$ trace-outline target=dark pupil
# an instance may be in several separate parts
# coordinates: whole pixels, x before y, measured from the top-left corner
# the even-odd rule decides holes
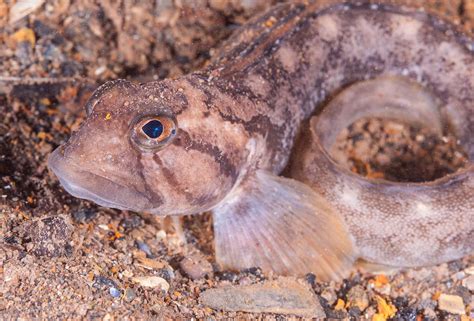
[[[152,120],[148,122],[142,127],[143,132],[150,138],[154,139],[159,137],[163,132],[163,126],[161,122],[157,120]]]

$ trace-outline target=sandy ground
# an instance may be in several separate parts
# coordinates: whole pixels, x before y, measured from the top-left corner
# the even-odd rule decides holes
[[[74,198],[66,193],[46,167],[47,155],[66,139],[85,117],[83,105],[93,90],[107,79],[126,78],[141,81],[178,76],[204,65],[220,42],[249,18],[268,7],[271,2],[234,0],[159,1],[133,5],[129,2],[77,0],[30,1],[31,10],[22,10],[19,3],[0,1],[0,316],[2,320],[22,318],[100,319],[109,320],[127,318],[221,318],[225,317],[279,319],[287,318],[280,314],[232,312],[212,309],[199,298],[208,289],[231,285],[265,284],[278,278],[255,269],[239,273],[219,271],[213,258],[211,217],[207,214],[183,218],[184,243],[176,224],[169,220],[104,208]],[[321,283],[311,275],[298,280],[317,299],[316,309],[333,319],[406,320],[468,320],[473,318],[473,292],[474,256],[434,267],[401,271],[379,275],[354,271],[351,277],[341,282]],[[426,137],[423,145],[416,139],[421,134],[413,129],[375,120],[358,123],[342,134],[335,152],[346,166],[363,175],[408,181],[436,178],[463,166],[467,160],[453,137]],[[438,11],[470,31],[474,25],[474,0],[410,1]],[[378,146],[390,146],[381,156]],[[407,146],[404,155],[397,152]],[[285,279],[282,284],[294,284]]]

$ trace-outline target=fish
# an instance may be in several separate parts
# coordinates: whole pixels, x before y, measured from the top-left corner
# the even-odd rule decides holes
[[[89,200],[106,207],[161,215],[185,215],[212,212],[216,262],[222,270],[241,270],[254,267],[284,275],[302,275],[313,273],[323,280],[337,280],[347,277],[358,261],[389,267],[417,267],[455,260],[474,252],[474,185],[472,160],[474,156],[474,41],[452,24],[424,11],[388,4],[375,4],[367,1],[307,2],[278,4],[243,25],[226,40],[203,69],[180,77],[144,83],[116,80],[107,82],[97,89],[85,106],[87,117],[77,132],[49,156],[48,165],[66,191],[76,197]],[[361,177],[340,166],[332,158],[329,151],[338,133],[355,121],[365,117],[379,117],[428,128],[435,134],[454,133],[470,160],[464,168],[433,181],[416,183],[392,182]]]

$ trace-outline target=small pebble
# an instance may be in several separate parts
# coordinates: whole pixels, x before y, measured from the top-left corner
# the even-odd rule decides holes
[[[474,275],[470,275],[470,276],[466,278],[462,281],[462,285],[468,289],[472,292],[474,292]]]
[[[165,231],[163,230],[161,230],[157,232],[156,237],[158,240],[162,240],[166,239],[167,235]]]
[[[333,289],[329,288],[328,289],[324,289],[322,293],[321,292],[321,297],[325,299],[329,305],[333,305],[336,301],[337,299],[337,295],[335,291]]]
[[[212,266],[201,253],[197,252],[190,255],[184,258],[180,263],[180,267],[187,276],[193,280],[197,280],[202,278],[212,273],[213,269]]]
[[[369,303],[369,299],[367,294],[365,290],[362,286],[358,285],[357,285],[353,287],[352,287],[347,294],[347,300],[349,307],[357,307],[362,311],[363,311],[368,307]]]
[[[458,272],[453,275],[453,279],[456,280],[461,280],[465,278],[466,274],[464,271],[459,271],[461,272]]]
[[[132,272],[128,270],[123,270],[125,271],[121,272],[121,275],[124,277],[129,278],[133,277],[133,273]]]
[[[133,300],[136,296],[135,291],[133,289],[129,288],[128,287],[125,291],[124,296],[125,294],[125,300],[128,302],[134,301]]]
[[[313,286],[315,285],[316,281],[316,276],[312,273],[308,273],[305,277],[306,282],[310,285]]]
[[[120,297],[121,293],[121,291],[114,287],[110,287],[109,290],[110,295],[115,298],[116,298]]]
[[[83,223],[87,222],[91,220],[96,216],[97,216],[97,212],[95,210],[85,208],[87,209],[81,209],[77,211],[73,212],[72,216],[73,216],[74,221],[79,223]]]
[[[100,67],[96,68],[95,73],[94,71],[95,76],[99,76],[104,73],[107,69],[107,67],[105,66],[98,66]]]
[[[144,257],[140,257],[142,258],[137,258],[137,260],[141,266],[146,267],[144,268],[155,270],[159,270],[165,267],[165,263],[164,262],[151,259]]]
[[[433,320],[435,320],[437,317],[437,315],[434,309],[430,308],[425,308],[423,312],[424,316]]]
[[[118,288],[116,282],[109,278],[100,275],[96,275],[93,277],[94,283],[93,281],[93,286],[97,288],[101,288],[105,290],[104,287],[114,288]]]
[[[139,284],[143,287],[152,288],[157,288],[157,287],[161,288],[164,292],[168,292],[170,286],[168,282],[164,279],[160,277],[156,276],[142,276],[140,277],[136,277],[132,278],[133,281]]]
[[[439,309],[447,312],[455,314],[464,315],[465,313],[465,307],[463,301],[463,299],[459,296],[455,295],[441,294],[438,300],[438,303]]]
[[[459,296],[463,299],[463,303],[466,305],[470,303],[473,297],[470,292],[469,289],[461,285],[455,287],[451,290],[451,294]]]
[[[120,226],[122,226],[125,230],[129,230],[128,231],[139,227],[143,225],[143,220],[137,215],[133,215],[133,216],[125,218],[120,221]]]
[[[137,240],[136,243],[138,248],[145,253],[146,253],[147,257],[152,258],[155,256],[152,254],[151,250],[147,244],[141,241]]]
[[[175,278],[176,276],[173,269],[169,266],[166,266],[166,267],[160,270],[160,276],[164,278],[165,280],[169,282]]]
[[[325,318],[326,314],[320,304],[318,299],[308,287],[292,279],[281,278],[275,281],[268,281],[263,283],[243,286],[228,286],[217,288],[207,290],[200,295],[200,301],[205,305],[217,310],[232,311],[239,311],[255,313],[263,313],[288,314],[308,318]]]
[[[105,224],[99,224],[98,227],[103,230],[108,231],[110,231],[110,228]]]

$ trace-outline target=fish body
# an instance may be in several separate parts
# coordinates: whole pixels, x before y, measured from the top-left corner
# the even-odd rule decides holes
[[[315,3],[279,5],[243,26],[222,46],[209,66],[202,70],[179,78],[141,84],[120,80],[107,83],[98,89],[86,106],[88,117],[77,133],[50,156],[49,165],[69,193],[109,207],[167,215],[179,215],[213,211],[216,259],[222,268],[242,269],[257,266],[283,274],[315,273],[328,280],[344,277],[357,259],[393,266],[420,266],[459,258],[474,251],[474,201],[472,164],[458,172],[434,182],[403,184],[361,178],[339,167],[327,152],[339,131],[362,117],[383,117],[426,126],[440,134],[449,129],[456,134],[471,160],[474,156],[474,42],[448,23],[422,12],[385,5],[355,2],[326,5]],[[278,176],[288,166],[289,177]]]

